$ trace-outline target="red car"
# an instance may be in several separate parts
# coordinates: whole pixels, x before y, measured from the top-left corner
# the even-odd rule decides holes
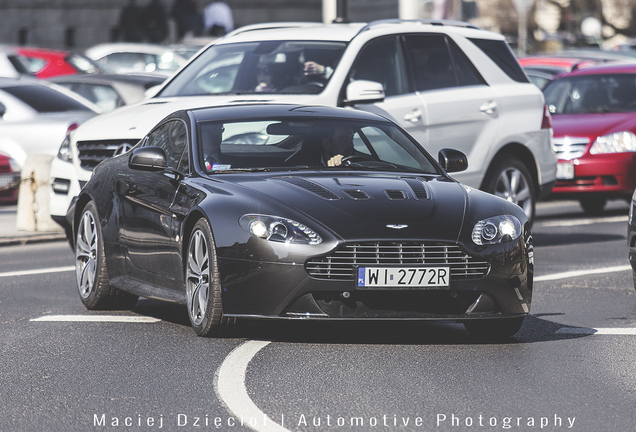
[[[629,201],[636,186],[636,63],[609,63],[584,68],[561,75],[544,89],[546,103],[552,116],[554,136],[553,142],[558,156],[557,182],[552,192],[553,197],[578,199],[586,213],[601,213],[608,198],[624,198]]]
[[[15,47],[14,50],[14,64],[16,60],[26,72],[36,76],[38,78],[47,78],[56,76],[103,72],[103,69],[90,59],[84,56],[69,51],[34,48]]]
[[[10,157],[0,153],[0,204],[17,202],[18,198],[18,193],[20,181],[20,166],[12,159]]]

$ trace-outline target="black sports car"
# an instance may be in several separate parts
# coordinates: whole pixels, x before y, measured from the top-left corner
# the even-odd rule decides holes
[[[186,304],[192,326],[200,336],[220,335],[235,318],[394,320],[446,320],[463,322],[469,333],[479,336],[511,336],[517,332],[530,311],[533,275],[532,237],[524,210],[505,200],[459,184],[445,173],[467,169],[466,155],[453,149],[441,150],[438,163],[392,121],[373,114],[340,108],[255,104],[184,110],[166,117],[127,154],[102,161],[68,212],[74,235],[77,281],[81,300],[88,309],[133,308],[139,296]]]

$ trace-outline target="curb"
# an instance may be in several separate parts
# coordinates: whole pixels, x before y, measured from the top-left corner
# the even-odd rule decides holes
[[[24,245],[29,244],[49,242],[58,241],[67,241],[65,233],[49,233],[51,234],[32,235],[16,236],[10,237],[0,238],[0,247],[4,246],[19,245]]]

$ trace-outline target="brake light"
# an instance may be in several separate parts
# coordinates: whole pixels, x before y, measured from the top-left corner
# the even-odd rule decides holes
[[[547,105],[544,104],[544,109],[542,121],[541,129],[547,129],[552,128],[552,119],[549,111]]]

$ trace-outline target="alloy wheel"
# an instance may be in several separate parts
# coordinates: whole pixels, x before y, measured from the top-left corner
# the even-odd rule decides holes
[[[521,207],[525,212],[529,219],[532,219],[533,205],[533,198],[531,189],[529,185],[529,181],[519,169],[515,168],[509,168],[502,171],[496,182],[494,194]]]
[[[197,325],[201,325],[207,313],[210,282],[210,264],[208,243],[205,236],[201,230],[197,230],[193,235],[189,247],[188,254],[186,280],[186,290],[188,311],[193,324]]]
[[[91,294],[94,288],[97,270],[98,232],[93,214],[87,210],[83,215],[79,227],[77,237],[75,250],[76,254],[76,273],[77,283],[80,295],[83,299],[87,299]]]

